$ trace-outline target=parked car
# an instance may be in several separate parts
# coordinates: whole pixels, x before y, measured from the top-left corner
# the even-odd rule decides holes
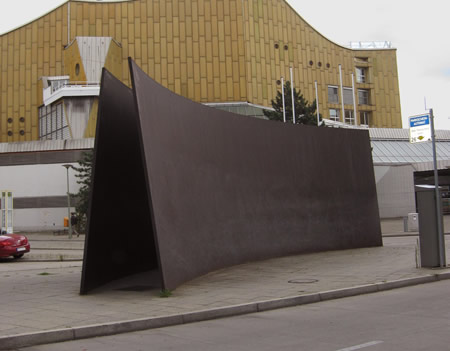
[[[8,257],[12,256],[16,259],[20,258],[26,253],[30,251],[30,245],[28,240],[26,236],[17,234],[0,234],[0,258]]]

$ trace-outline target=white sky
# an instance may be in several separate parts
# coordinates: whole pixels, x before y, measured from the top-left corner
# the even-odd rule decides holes
[[[407,1],[381,0],[366,2],[359,0],[325,0],[319,1],[287,0],[290,5],[313,27],[329,39],[344,46],[351,41],[390,41],[397,50],[397,57],[403,121],[404,128],[408,128],[408,117],[425,112],[425,97],[427,102],[427,108],[433,108],[436,119],[436,129],[450,129],[450,48],[447,37],[450,32],[450,23],[448,19],[450,11],[450,0],[411,0]],[[0,0],[0,34],[24,24],[48,12],[66,1],[62,0]]]

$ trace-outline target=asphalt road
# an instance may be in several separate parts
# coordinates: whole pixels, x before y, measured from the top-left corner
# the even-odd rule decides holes
[[[196,350],[264,350],[352,351],[357,350],[369,351],[392,350],[435,350],[450,350],[450,280],[377,293],[261,313],[132,333],[39,346],[21,349],[29,351],[106,350],[110,351],[121,350],[181,350],[185,351]]]

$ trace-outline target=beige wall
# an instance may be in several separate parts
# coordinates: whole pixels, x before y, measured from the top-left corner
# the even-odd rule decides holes
[[[371,106],[358,106],[357,111],[371,111],[373,115],[373,126],[379,127],[402,128],[396,57],[396,50],[351,50],[335,44],[324,37],[306,22],[283,0],[264,1],[251,0],[245,2],[245,27],[247,67],[248,100],[263,105],[268,106],[281,86],[276,82],[283,76],[286,81],[290,79],[289,67],[293,67],[295,87],[301,90],[307,100],[311,102],[315,99],[315,89],[314,82],[317,80],[320,111],[323,116],[327,118],[329,108],[341,108],[341,104],[328,104],[328,85],[340,86],[339,65],[342,65],[344,87],[352,87],[351,73],[355,73],[355,67],[366,67],[369,73],[368,83],[355,84],[355,89],[368,89],[371,93]],[[368,62],[358,62],[357,58],[366,58]],[[353,109],[353,105],[346,105],[345,109]]]
[[[350,72],[354,72],[355,57],[367,57],[370,71],[370,83],[362,87],[371,89],[374,106],[367,108],[372,111],[376,127],[401,127],[400,104],[395,50],[355,51],[343,48],[327,40],[312,28],[282,0],[137,0],[111,3],[71,1],[35,21],[0,37],[0,142],[38,140],[38,108],[42,92],[38,85],[39,77],[72,74],[73,62],[64,60],[64,47],[77,36],[111,36],[122,45],[121,80],[129,84],[127,57],[131,56],[151,77],[175,92],[198,102],[220,102],[243,101],[269,106],[280,86],[276,82],[281,76],[288,77],[289,66],[293,64],[295,75],[294,82],[309,101],[314,101],[314,80],[318,80],[320,108],[324,117],[328,117],[327,84],[339,85],[338,64],[342,65],[344,73],[344,86],[351,86]],[[67,23],[69,3],[70,7],[70,41]]]

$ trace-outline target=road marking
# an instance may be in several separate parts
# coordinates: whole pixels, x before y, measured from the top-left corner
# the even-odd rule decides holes
[[[350,351],[357,350],[368,347],[383,343],[383,341],[372,341],[367,343],[366,343],[350,347],[342,349],[336,350],[337,351]]]

